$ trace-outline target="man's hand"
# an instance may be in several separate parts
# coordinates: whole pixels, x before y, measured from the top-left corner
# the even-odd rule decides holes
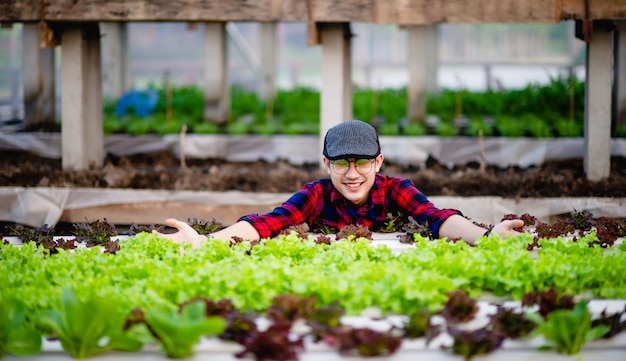
[[[515,228],[520,228],[524,226],[524,221],[519,219],[513,220],[505,220],[495,225],[492,230],[492,233],[497,233],[505,238],[511,235],[515,236],[516,235],[520,234],[520,232],[516,231]]]
[[[177,229],[177,232],[173,233],[164,233],[153,231],[153,233],[165,238],[169,239],[176,243],[191,243],[193,248],[199,248],[202,241],[206,240],[208,238],[206,236],[198,234],[198,232],[185,222],[174,219],[166,219],[165,222],[166,225]]]

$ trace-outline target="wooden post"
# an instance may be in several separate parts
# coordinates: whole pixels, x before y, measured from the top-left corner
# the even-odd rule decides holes
[[[205,108],[204,115],[205,119],[217,123],[224,123],[228,121],[230,114],[230,97],[227,61],[226,23],[222,22],[205,22],[204,43],[204,80],[205,78],[204,91]]]
[[[62,167],[66,170],[83,170],[102,166],[104,158],[102,110],[102,92],[100,46],[100,35],[98,23],[69,24],[63,29],[61,49],[62,56],[61,62],[62,132]]]
[[[24,124],[26,129],[33,129],[42,127],[47,123],[55,123],[56,118],[55,93],[55,71],[54,48],[41,48],[39,44],[38,27],[38,23],[24,23],[23,28],[23,70],[24,112]]]
[[[607,178],[610,174],[610,160],[611,114],[612,70],[612,31],[606,27],[594,27],[593,36],[587,44],[586,55],[585,116],[584,124],[585,134],[584,168],[588,179],[592,181],[597,181]]]
[[[329,128],[343,121],[349,120],[353,117],[352,100],[351,57],[351,32],[349,23],[326,23],[320,25],[322,48],[322,66],[321,97],[320,144],[319,155],[322,151],[324,137]]]
[[[276,91],[275,80],[277,60],[277,55],[278,51],[277,46],[276,31],[277,25],[273,21],[268,23],[260,23],[260,40],[261,78],[259,89],[260,97],[269,103],[273,100]]]
[[[617,31],[613,34],[616,38],[615,45],[615,57],[614,68],[615,80],[614,84],[615,90],[615,102],[614,106],[615,126],[618,127],[626,127],[626,20],[615,21]]]
[[[100,24],[102,28],[102,67],[103,93],[106,98],[113,99],[119,99],[130,86],[129,66],[128,59],[128,38],[127,23],[123,22],[104,22]]]
[[[439,38],[437,25],[415,25],[406,27],[408,33],[407,60],[409,77],[408,92],[408,116],[411,121],[424,121],[426,114],[426,93],[433,93],[437,91],[437,70],[439,58],[438,53],[438,44]]]

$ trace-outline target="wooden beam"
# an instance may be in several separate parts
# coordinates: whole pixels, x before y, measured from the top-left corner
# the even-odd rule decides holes
[[[205,81],[204,88],[204,97],[205,103],[204,114],[205,120],[220,124],[227,122],[230,116],[230,96],[228,76],[227,55],[226,30],[226,24],[223,22],[206,22],[204,32],[204,77]]]
[[[324,136],[331,127],[352,118],[352,74],[351,69],[352,49],[350,24],[344,23],[323,24],[320,29],[322,42],[322,83],[320,105],[320,147],[317,154],[321,154],[324,146]],[[320,167],[324,164],[320,159]]]
[[[613,0],[589,0],[591,7],[588,15],[583,0],[406,0],[400,1],[378,0],[206,0],[124,0],[60,0],[43,2],[39,0],[0,0],[0,22],[14,22],[42,20],[56,22],[87,21],[94,22],[117,21],[232,21],[333,22],[364,22],[402,25],[444,23],[549,23],[569,19],[626,19],[626,2]]]
[[[408,91],[408,114],[409,120],[423,122],[426,115],[426,96],[428,92],[433,93],[437,91],[437,71],[439,55],[438,52],[438,25],[416,25],[406,27],[407,35],[407,58],[409,78]]]
[[[266,101],[270,104],[273,103],[276,91],[276,71],[278,54],[277,39],[277,24],[273,22],[269,23],[260,23],[259,41],[260,49],[261,71],[259,85],[259,92],[260,98]]]
[[[614,79],[615,94],[614,101],[615,99],[614,108],[615,127],[626,127],[626,20],[622,20],[620,21],[616,21],[616,29],[615,36],[616,38],[614,50],[615,54],[614,71],[615,81]]]
[[[592,181],[597,181],[607,178],[610,174],[610,167],[611,109],[612,77],[612,31],[606,27],[595,27],[593,37],[587,44],[586,63],[585,104],[585,118],[584,122],[585,136],[584,168],[588,179]]]
[[[82,170],[101,167],[104,160],[104,148],[102,114],[102,93],[100,49],[100,35],[98,23],[67,26],[63,31],[61,49],[61,68],[62,120],[63,124],[62,135],[62,168],[69,170]]]
[[[585,4],[585,0],[561,0],[562,4],[561,9],[561,20],[576,19],[603,19],[607,20],[626,19],[626,1],[617,0],[587,0],[589,4],[589,14],[586,14]]]
[[[42,128],[45,123],[54,124],[56,119],[55,76],[55,71],[54,48],[41,48],[39,42],[39,28],[38,23],[24,23],[23,30],[23,69],[28,70],[23,72],[24,108],[24,124],[27,129],[33,129]]]
[[[320,146],[318,154],[322,153],[324,136],[330,127],[352,118],[352,110],[351,47],[351,36],[350,25],[346,23],[327,23],[320,27],[322,44],[322,72],[320,124]]]
[[[103,91],[105,98],[116,100],[120,98],[130,87],[130,78],[128,52],[128,24],[120,22],[105,22],[100,24],[102,36],[101,40]]]
[[[0,21],[5,22],[18,22],[39,21],[42,15],[41,6],[43,2],[40,0],[0,0]]]

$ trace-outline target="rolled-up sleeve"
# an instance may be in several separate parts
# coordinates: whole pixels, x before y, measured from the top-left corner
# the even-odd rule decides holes
[[[391,189],[391,197],[398,205],[399,209],[405,209],[407,213],[413,217],[419,224],[426,224],[431,228],[432,236],[439,239],[439,230],[442,223],[452,215],[463,215],[459,210],[453,209],[439,209],[431,202],[427,198],[410,180],[404,179],[396,186]]]
[[[319,201],[321,191],[319,183],[314,182],[307,185],[300,191],[291,196],[285,203],[268,213],[262,214],[252,214],[241,217],[238,221],[245,221],[251,224],[257,231],[262,238],[267,238],[276,236],[283,230],[291,226],[301,224],[314,217],[320,212],[322,206]]]

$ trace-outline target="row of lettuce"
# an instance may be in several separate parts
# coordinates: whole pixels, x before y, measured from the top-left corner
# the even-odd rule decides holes
[[[584,123],[584,83],[574,78],[553,78],[548,85],[531,84],[522,89],[503,91],[489,91],[479,92],[464,90],[443,89],[439,93],[427,95],[426,106],[427,119],[409,121],[407,109],[407,89],[357,89],[353,95],[353,117],[374,124],[382,135],[405,135],[472,136],[535,137],[583,137]],[[278,91],[273,101],[269,103],[257,96],[256,92],[237,87],[231,89],[231,118],[224,124],[208,123],[204,117],[204,98],[202,88],[187,86],[170,88],[168,96],[164,88],[155,84],[151,86],[144,97],[152,99],[153,107],[149,113],[145,110],[141,95],[135,96],[136,105],[118,100],[109,100],[104,107],[104,129],[106,134],[121,133],[140,135],[151,133],[166,134],[179,134],[184,124],[189,132],[204,134],[259,134],[263,135],[282,134],[297,135],[306,134],[319,135],[320,103],[320,92],[314,89],[304,88]],[[626,137],[626,126],[616,126],[612,136]]]
[[[64,349],[74,357],[83,358],[113,349],[135,351],[150,343],[159,344],[169,358],[186,357],[193,353],[193,347],[205,336],[216,336],[242,344],[242,353],[250,353],[258,359],[294,359],[304,346],[302,338],[288,337],[292,324],[275,321],[270,330],[256,330],[251,317],[275,313],[278,306],[291,321],[300,313],[317,314],[306,322],[314,327],[308,336],[320,340],[334,337],[338,351],[372,356],[396,352],[403,338],[409,337],[408,325],[416,322],[416,315],[450,314],[452,309],[471,314],[455,321],[469,320],[476,308],[466,303],[487,293],[515,300],[536,299],[538,291],[553,304],[568,304],[553,317],[518,316],[517,327],[530,323],[549,340],[563,339],[565,330],[555,330],[564,322],[574,322],[578,334],[566,336],[570,345],[565,348],[555,340],[553,345],[559,352],[576,353],[585,341],[609,334],[613,335],[625,329],[621,316],[602,325],[593,325],[584,300],[576,304],[564,295],[584,295],[588,298],[626,299],[626,244],[619,242],[610,247],[601,247],[594,231],[575,239],[559,237],[536,240],[530,233],[502,241],[497,235],[481,239],[475,248],[461,242],[427,239],[415,234],[414,246],[398,254],[383,246],[374,247],[369,239],[350,237],[336,241],[320,243],[314,237],[302,238],[296,232],[252,244],[244,240],[210,240],[197,249],[167,241],[154,234],[142,232],[105,251],[103,246],[51,250],[32,242],[17,246],[4,242],[0,247],[0,272],[4,279],[0,284],[0,353],[30,354],[39,352],[42,335],[59,339]],[[338,315],[355,315],[374,306],[384,314],[406,315],[410,321],[403,329],[382,333],[345,328],[338,324]],[[497,348],[508,335],[491,324],[490,328],[469,334],[450,327],[446,330],[454,336],[456,352],[468,357]],[[369,344],[374,350],[361,350],[360,344]],[[413,337],[428,337],[428,332]],[[535,243],[533,252],[527,246]]]

